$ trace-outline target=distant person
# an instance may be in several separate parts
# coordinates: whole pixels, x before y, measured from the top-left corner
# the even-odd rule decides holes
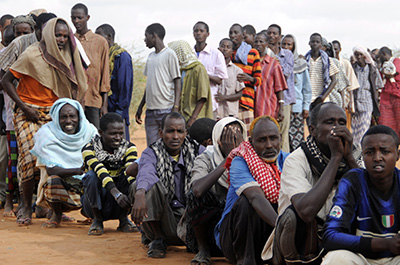
[[[400,264],[400,237],[399,232],[400,226],[398,219],[400,208],[399,204],[400,196],[400,173],[396,166],[399,156],[399,139],[397,133],[389,127],[382,125],[377,125],[368,130],[361,141],[363,157],[366,167],[365,169],[354,169],[346,173],[340,181],[333,201],[333,205],[327,218],[323,239],[325,250],[329,251],[324,258],[322,264],[355,264],[359,265],[378,264]]]
[[[168,45],[177,55],[182,76],[182,87],[180,108],[180,112],[186,120],[188,128],[192,125],[196,119],[205,117],[208,118],[213,118],[212,105],[212,99],[209,80],[207,72],[204,66],[197,58],[190,46],[186,41],[180,40],[182,41],[175,41],[168,44]]]
[[[384,87],[381,93],[380,98],[380,103],[379,107],[381,116],[380,115],[379,122],[380,124],[388,126],[394,130],[400,136],[400,75],[398,74],[400,71],[400,59],[392,56],[392,51],[387,47],[382,47],[379,51],[379,58],[382,65],[386,62],[391,62],[394,66],[395,74],[390,73],[388,74],[382,73],[384,81]]]
[[[110,56],[110,63],[111,95],[108,96],[108,111],[115,112],[120,115],[121,115],[124,120],[125,126],[125,138],[128,142],[130,140],[129,127],[130,124],[129,111],[133,88],[133,70],[132,59],[129,53],[114,41],[115,35],[115,30],[110,24],[103,24],[96,29],[95,33],[104,37],[107,41],[110,48],[109,54]]]
[[[291,34],[288,34],[283,37],[281,45],[282,49],[287,49],[292,51],[294,58],[294,65],[293,69],[295,81],[296,101],[292,108],[290,123],[289,133],[289,137],[290,151],[292,152],[299,147],[300,143],[304,140],[304,120],[308,118],[309,114],[309,109],[311,101],[311,86],[308,68],[307,63],[305,59],[300,57],[297,50],[298,49],[296,40],[295,36]]]
[[[13,26],[14,34],[15,37],[19,37],[20,36],[29,34],[34,32],[34,28],[36,23],[32,16],[28,15],[19,15],[12,19],[11,25]]]
[[[218,92],[218,85],[221,85],[222,81],[227,79],[228,77],[227,69],[224,58],[220,51],[214,48],[209,46],[206,42],[209,35],[209,26],[205,22],[199,21],[194,25],[193,29],[193,33],[196,43],[193,49],[200,62],[203,64],[207,71],[209,77],[212,100],[214,119],[217,119],[218,109],[219,105],[215,98]]]
[[[384,87],[380,73],[370,55],[364,47],[360,46],[353,47],[353,52],[356,62],[353,66],[356,77],[358,78],[359,88],[352,91],[354,102],[354,112],[352,116],[352,120],[351,127],[353,136],[353,140],[356,145],[361,146],[361,140],[366,131],[370,128],[373,117],[379,118],[380,114],[379,107],[379,90]]]
[[[239,102],[239,118],[245,123],[247,131],[249,132],[250,125],[254,118],[255,94],[255,87],[261,86],[261,65],[259,52],[250,45],[243,41],[244,35],[242,25],[235,23],[229,28],[229,37],[232,41],[234,46],[233,47],[232,62],[244,71],[236,76],[239,82],[244,82],[245,86],[242,92],[242,96]]]
[[[108,112],[108,93],[110,89],[109,52],[109,46],[106,40],[102,37],[92,32],[88,27],[88,21],[91,17],[88,13],[88,8],[83,4],[80,3],[73,6],[71,10],[71,20],[76,30],[75,35],[82,45],[90,61],[90,64],[86,72],[88,83],[88,90],[84,101],[86,118],[99,129],[99,120],[101,116]]]
[[[84,146],[82,150],[82,154],[84,162],[84,167],[86,172],[82,180],[84,194],[81,198],[82,206],[82,213],[93,220],[87,235],[102,235],[104,232],[103,222],[109,220],[119,220],[118,231],[129,233],[135,231],[135,225],[129,220],[127,216],[131,208],[131,204],[128,195],[129,187],[134,181],[133,177],[126,175],[125,171],[137,158],[137,149],[134,144],[124,139],[124,126],[122,117],[118,113],[111,112],[102,116],[100,123],[99,136],[97,136]]]
[[[15,17],[11,16],[13,15],[7,14],[0,17],[0,27],[1,39],[2,39],[0,43],[0,50],[5,47],[6,47],[4,37],[4,31],[7,26],[11,24],[11,20]]]
[[[146,112],[145,125],[147,145],[148,146],[156,141],[160,138],[159,131],[162,117],[167,113],[174,111],[179,111],[181,94],[181,77],[177,55],[173,50],[165,46],[163,42],[166,33],[164,27],[158,23],[153,23],[146,28],[145,33],[145,40],[146,46],[150,49],[155,48],[155,51],[151,52],[148,57],[145,66],[144,75],[147,76],[145,92],[137,109],[135,117],[137,123],[142,124],[143,122],[141,117],[144,105],[146,104]]]
[[[256,32],[255,28],[251,25],[248,24],[248,25],[243,26],[243,40],[247,43],[253,47],[256,34]]]
[[[218,103],[218,110],[217,119],[221,119],[225,117],[232,117],[239,118],[239,101],[242,96],[243,90],[245,86],[243,82],[238,81],[237,76],[243,73],[243,70],[234,64],[233,64],[231,59],[233,52],[233,43],[229,38],[225,38],[220,41],[219,47],[219,51],[223,54],[225,61],[227,69],[228,74],[228,78],[222,81],[218,88],[218,94],[214,97]]]

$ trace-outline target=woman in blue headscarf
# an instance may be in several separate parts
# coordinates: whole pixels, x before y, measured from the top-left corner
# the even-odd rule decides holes
[[[38,165],[41,169],[41,179],[39,184],[38,193],[37,205],[51,208],[53,212],[51,219],[42,225],[42,227],[49,228],[55,228],[59,226],[62,217],[62,213],[81,208],[80,198],[82,186],[81,179],[84,172],[82,167],[83,162],[81,150],[97,133],[97,129],[86,120],[82,106],[78,101],[66,98],[61,98],[54,103],[50,110],[52,121],[44,125],[34,136],[35,145],[30,152],[38,158]]]

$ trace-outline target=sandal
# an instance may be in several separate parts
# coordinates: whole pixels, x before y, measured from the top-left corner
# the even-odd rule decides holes
[[[32,219],[28,217],[29,218],[20,218],[16,220],[17,224],[20,225],[25,225],[27,226],[32,224]]]
[[[15,212],[13,211],[8,211],[3,213],[3,217],[8,218],[15,218],[16,216]]]
[[[72,217],[70,217],[64,214],[62,214],[61,221],[64,222],[75,222],[76,219]]]
[[[199,253],[198,252],[192,260],[191,260],[190,264],[193,265],[197,264],[199,265],[203,265],[203,264],[207,265],[211,264],[211,262],[210,257],[203,256],[200,252]]]
[[[104,234],[104,230],[102,226],[103,225],[100,225],[96,223],[92,223],[89,229],[88,234],[89,235],[93,235],[97,236],[102,235]]]
[[[54,221],[47,221],[41,225],[41,228],[57,228],[61,225],[60,224]]]
[[[164,258],[166,254],[167,245],[166,244],[162,238],[161,238],[153,240],[151,243],[150,242],[148,253],[147,251],[147,256],[151,258]]]
[[[128,233],[132,233],[138,231],[137,227],[131,222],[129,221],[121,225],[120,223],[120,225],[117,229],[117,231]]]

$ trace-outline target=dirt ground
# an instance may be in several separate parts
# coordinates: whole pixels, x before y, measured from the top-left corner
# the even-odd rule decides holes
[[[168,247],[167,254],[165,259],[153,259],[147,258],[147,248],[141,244],[141,238],[139,232],[129,234],[115,231],[119,224],[117,220],[108,221],[104,223],[105,231],[104,235],[96,237],[86,235],[90,225],[83,225],[77,222],[71,223],[61,223],[61,227],[54,229],[43,229],[40,225],[47,220],[34,218],[32,226],[26,226],[20,227],[16,224],[15,219],[3,218],[3,210],[0,210],[0,264],[44,264],[83,264],[87,265],[102,264],[189,264],[190,260],[194,257],[194,253],[187,253],[185,247]],[[140,155],[146,146],[146,142],[144,129],[140,129],[134,131],[131,139],[137,146]],[[229,264],[225,258],[212,258],[212,264],[216,265]],[[68,216],[74,217],[77,221],[85,218],[77,211],[68,213]]]

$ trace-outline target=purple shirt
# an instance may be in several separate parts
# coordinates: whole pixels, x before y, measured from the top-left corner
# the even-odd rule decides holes
[[[291,51],[286,49],[280,49],[279,55],[278,55],[280,63],[284,75],[288,86],[288,90],[284,90],[284,101],[285,101],[284,105],[293,104],[297,103],[296,102],[296,96],[294,80],[294,74],[293,70],[294,66],[294,59],[293,55]]]
[[[138,174],[136,180],[137,185],[136,190],[143,189],[147,192],[159,181],[159,178],[156,170],[157,166],[157,158],[154,151],[148,146],[143,152],[140,158]],[[177,201],[173,201],[171,206],[176,207],[181,207],[185,204],[184,189],[184,168],[185,168],[184,164],[182,150],[177,163],[171,156],[170,158],[172,162],[174,169],[175,191],[175,196]],[[198,154],[201,154],[205,150],[204,146],[200,145]]]

